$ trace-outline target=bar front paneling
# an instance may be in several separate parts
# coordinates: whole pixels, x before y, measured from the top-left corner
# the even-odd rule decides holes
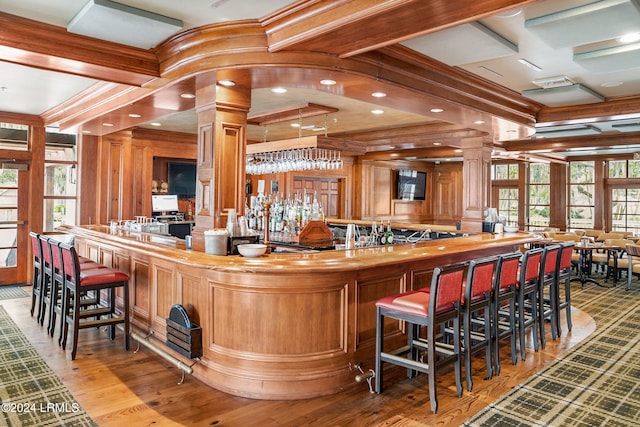
[[[190,314],[191,320],[202,327],[203,355],[193,367],[193,375],[212,387],[235,395],[263,399],[299,399],[331,394],[356,385],[353,363],[361,363],[366,370],[373,366],[375,333],[375,301],[387,295],[428,286],[434,266],[517,250],[524,243],[534,240],[528,233],[519,233],[501,236],[484,233],[473,236],[435,240],[422,243],[347,250],[273,254],[252,259],[235,256],[214,256],[186,249],[182,240],[91,225],[78,227],[63,227],[64,231],[74,234],[77,248],[82,255],[88,254],[103,262],[107,261],[130,275],[132,323],[135,330],[165,352],[189,365],[193,362],[166,346],[166,319],[173,304],[182,304]],[[387,341],[395,343],[405,340],[402,325],[396,321],[387,331]]]

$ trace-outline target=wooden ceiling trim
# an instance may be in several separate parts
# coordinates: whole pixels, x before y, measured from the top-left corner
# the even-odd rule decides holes
[[[311,103],[305,103],[285,109],[258,114],[247,117],[247,123],[260,126],[311,117],[338,112],[340,109]]]
[[[556,125],[574,124],[578,121],[588,119],[590,123],[604,122],[614,120],[640,118],[640,96],[638,97],[628,97],[612,98],[608,99],[604,102],[566,107],[546,108],[541,109],[538,114],[538,122],[547,125]]]
[[[594,149],[608,148],[613,146],[630,145],[640,145],[640,132],[631,132],[627,133],[616,133],[595,135],[572,137],[551,138],[511,141],[505,141],[500,144],[501,147],[510,152],[515,151],[522,152],[548,150],[551,152],[563,152],[569,149],[577,149],[587,147]]]
[[[159,76],[159,64],[154,52],[69,33],[63,28],[0,12],[0,55],[4,61],[54,71],[117,83],[139,86]]]
[[[462,0],[458,1],[442,0],[423,1],[419,0],[390,0],[382,2],[375,0],[360,0],[356,2],[348,1],[310,0],[294,9],[285,9],[263,20],[269,41],[269,49],[273,52],[284,50],[304,50],[330,53],[343,57],[347,57],[393,44],[420,35],[476,20],[498,12],[527,4],[533,0]]]

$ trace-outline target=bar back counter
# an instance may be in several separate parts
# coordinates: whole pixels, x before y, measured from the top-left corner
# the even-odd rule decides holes
[[[519,250],[521,245],[536,240],[535,236],[522,232],[497,235],[487,233],[418,243],[347,250],[270,254],[257,258],[244,258],[240,256],[215,256],[186,249],[183,240],[92,225],[74,227],[65,225],[59,230],[75,235],[75,245],[80,254],[129,274],[131,325],[138,334],[148,337],[152,344],[188,365],[193,363],[166,345],[167,319],[173,304],[181,304],[202,329],[202,358],[193,367],[193,375],[212,387],[234,395],[262,399],[299,399],[331,394],[355,385],[353,365],[359,362],[365,370],[373,367],[375,352],[375,301],[384,296],[428,286],[434,267],[460,261]],[[393,345],[405,340],[401,322],[389,319],[386,328],[386,340]]]

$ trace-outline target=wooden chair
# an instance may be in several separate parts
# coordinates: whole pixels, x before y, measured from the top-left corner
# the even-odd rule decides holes
[[[517,307],[516,313],[519,337],[519,341],[522,361],[526,360],[526,339],[525,334],[527,329],[531,328],[533,336],[533,342],[534,350],[537,352],[539,348],[538,325],[539,318],[537,296],[539,292],[540,268],[542,255],[545,249],[541,248],[528,249],[523,255],[518,282],[518,290],[516,303]]]
[[[624,239],[606,239],[604,245],[610,247],[618,247],[621,249],[615,250],[610,249],[606,251],[608,254],[607,263],[606,281],[612,276],[614,284],[621,278],[621,273],[627,269],[627,258],[625,248],[627,244],[632,243],[630,240]]]
[[[437,368],[444,364],[454,364],[456,386],[458,397],[462,395],[460,352],[460,315],[461,295],[466,265],[461,263],[435,269],[433,275],[429,291],[421,290],[408,292],[383,298],[376,302],[376,336],[375,389],[376,393],[382,393],[383,377],[383,362],[406,367],[410,378],[418,372],[422,372],[428,375],[429,390],[432,413],[436,413],[438,404],[435,377]],[[391,351],[384,351],[384,326],[386,317],[406,321],[408,340],[406,345]],[[437,333],[441,324],[452,323],[453,345],[438,339]],[[426,327],[426,335],[422,338],[419,330],[421,326]],[[426,364],[419,356],[420,351],[426,352]]]
[[[552,335],[552,339],[555,341],[558,335],[557,327],[558,309],[557,305],[558,285],[557,279],[559,266],[558,262],[561,249],[561,245],[550,245],[545,247],[540,262],[538,296],[537,295],[538,307],[538,314],[539,318],[538,323],[540,334],[540,343],[543,349],[546,347],[545,320],[549,318]]]
[[[501,367],[499,349],[501,339],[508,337],[510,338],[511,355],[513,365],[517,365],[516,339],[518,331],[517,319],[515,314],[517,295],[519,266],[522,254],[517,252],[500,256],[496,269],[496,274],[492,296],[492,322],[493,334],[492,339],[494,368],[496,375],[499,375]]]
[[[64,284],[62,302],[62,312],[64,318],[62,348],[66,349],[68,330],[71,325],[73,329],[73,344],[70,359],[75,360],[78,342],[78,333],[80,329],[108,326],[110,340],[115,338],[115,326],[122,323],[124,327],[124,349],[129,350],[129,302],[128,275],[112,268],[104,268],[81,271],[78,256],[74,247],[61,242],[59,246],[62,254]],[[94,291],[98,292],[107,290],[108,297],[105,305],[101,305],[96,308],[88,308],[84,309],[81,299],[84,292]],[[119,316],[116,308],[116,288],[123,288],[123,308]],[[86,320],[93,317],[93,320]]]
[[[570,332],[572,328],[571,311],[571,272],[573,265],[573,257],[575,253],[574,249],[575,243],[573,242],[561,243],[561,251],[559,257],[559,262],[557,278],[558,285],[557,302],[556,300],[557,310],[557,328],[558,336],[561,336],[562,332],[560,317],[561,309],[566,309],[566,315],[567,327]]]
[[[610,255],[608,250],[604,250],[591,251],[591,265],[596,267],[596,272],[600,271],[601,273],[605,273],[606,269],[608,268]],[[624,239],[623,234],[615,232],[609,233],[602,233],[595,238],[595,241],[605,243],[606,240],[617,239]]]
[[[627,254],[627,279],[626,290],[631,290],[631,278],[635,275],[640,277],[640,245],[636,244],[628,244],[624,247]]]
[[[468,392],[472,390],[473,384],[471,359],[474,354],[484,349],[487,369],[487,378],[492,378],[493,374],[491,330],[491,298],[498,258],[490,257],[471,261],[468,267],[463,293],[462,308],[462,326],[461,331],[465,364],[465,374]]]
[[[39,319],[41,315],[41,303],[40,301],[42,289],[43,276],[42,265],[42,250],[41,241],[38,234],[34,232],[29,233],[31,240],[33,256],[32,290],[31,305],[30,312],[32,317],[36,312],[36,319]],[[35,310],[36,306],[39,307],[37,311]]]

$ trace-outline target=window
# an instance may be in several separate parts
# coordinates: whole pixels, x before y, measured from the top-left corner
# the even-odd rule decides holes
[[[77,166],[76,157],[75,135],[53,134],[48,133],[45,153],[44,200],[43,206],[44,212],[44,222],[43,227],[44,231],[52,231],[57,227],[63,224],[75,225],[76,211],[76,170]]]
[[[608,169],[609,171],[609,178],[640,178],[640,160],[620,160],[618,161],[609,161]]]
[[[568,229],[590,229],[594,228],[594,216],[595,204],[594,200],[595,186],[595,165],[593,161],[587,161],[583,162],[571,162],[569,168],[569,220]]]
[[[519,193],[518,189],[519,169],[520,165],[516,163],[510,163],[508,164],[492,164],[491,172],[492,178],[492,196],[493,204],[497,207],[499,215],[506,218],[507,224],[518,224],[519,216],[518,212],[519,208]]]
[[[529,164],[528,208],[528,226],[533,227],[548,226],[550,221],[550,165],[545,163]]]
[[[28,149],[28,133],[29,127],[25,125],[10,123],[0,122],[0,149],[27,151]]]
[[[612,206],[611,218],[612,224],[612,230],[631,231],[637,234],[640,230],[640,189],[614,188],[611,190]]]

